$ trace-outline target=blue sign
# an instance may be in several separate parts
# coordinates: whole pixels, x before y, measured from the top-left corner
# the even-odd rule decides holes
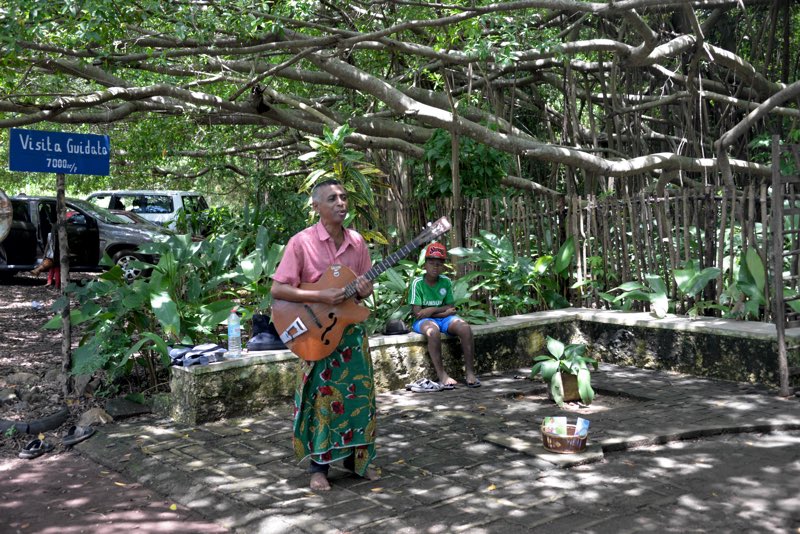
[[[101,135],[53,132],[12,128],[10,132],[9,170],[14,171],[93,175],[109,175],[110,163],[110,141],[108,136]]]

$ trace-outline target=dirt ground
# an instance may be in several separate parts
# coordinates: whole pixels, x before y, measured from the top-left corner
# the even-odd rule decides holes
[[[0,282],[0,389],[3,393],[1,419],[22,422],[31,422],[58,412],[66,403],[58,378],[61,362],[61,331],[46,331],[42,327],[51,316],[50,307],[59,295],[57,291],[44,286],[44,275],[39,280],[22,274],[10,280]],[[26,436],[4,435],[0,445],[0,457],[15,457]],[[65,432],[77,419],[83,407],[78,402],[70,408],[70,416],[62,426]]]
[[[0,532],[70,533],[153,532],[225,532],[222,528],[201,518],[188,510],[168,502],[161,496],[132,481],[121,478],[64,446],[60,439],[85,411],[103,404],[104,399],[88,394],[76,399],[65,399],[58,374],[61,368],[61,330],[47,331],[41,327],[51,317],[50,306],[59,296],[58,292],[44,286],[45,276],[35,279],[26,275],[20,275],[9,281],[0,281],[0,420],[29,423],[54,414],[67,405],[70,414],[60,426],[44,433],[46,441],[54,445],[54,450],[32,460],[19,459],[17,455],[23,446],[36,436],[8,431],[0,436],[0,483],[4,497],[0,507]],[[73,274],[73,281],[83,275]]]

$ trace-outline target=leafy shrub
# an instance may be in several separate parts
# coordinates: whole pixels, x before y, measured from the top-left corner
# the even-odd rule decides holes
[[[482,229],[480,235],[473,238],[477,246],[470,248],[457,248],[450,251],[454,255],[475,263],[478,270],[470,276],[482,278],[472,289],[483,288],[491,293],[491,300],[498,315],[503,316],[529,312],[537,310],[564,308],[570,305],[561,293],[562,283],[569,277],[569,268],[575,253],[574,239],[570,237],[560,248],[555,256],[545,255],[532,259],[515,254],[508,236],[499,237]]]
[[[596,370],[598,366],[597,361],[589,357],[583,356],[588,348],[583,344],[571,344],[567,345],[553,338],[547,337],[547,344],[548,354],[541,355],[534,357],[535,364],[531,371],[530,378],[540,375],[548,383],[553,400],[562,408],[564,404],[564,389],[561,373],[577,376],[578,389],[581,400],[584,404],[591,404],[596,394],[591,386],[590,364]]]
[[[152,271],[130,284],[123,278],[121,269],[116,265],[83,287],[71,285],[69,289],[79,305],[70,313],[73,325],[82,325],[85,333],[73,355],[73,373],[90,374],[101,368],[108,371],[112,379],[131,373],[136,365],[142,366],[149,375],[152,385],[157,383],[158,367],[169,364],[167,345],[173,343],[191,345],[207,342],[223,343],[218,325],[225,320],[235,304],[242,305],[246,320],[254,309],[265,309],[270,301],[268,276],[274,271],[282,253],[282,247],[269,241],[266,229],[260,228],[251,250],[247,254],[235,233],[197,242],[187,235],[172,236],[163,242],[149,244],[141,248],[142,253],[158,255],[156,265],[143,265]],[[60,314],[46,324],[46,328],[61,328],[61,319]],[[56,307],[63,310],[63,299]]]
[[[509,156],[498,150],[480,143],[470,138],[459,138],[459,176],[461,183],[461,192],[464,197],[489,197],[499,194],[501,181],[507,174]],[[451,135],[447,130],[437,129],[425,144],[425,157],[430,169],[430,180],[416,180],[414,193],[417,198],[448,198],[452,196],[452,146]]]

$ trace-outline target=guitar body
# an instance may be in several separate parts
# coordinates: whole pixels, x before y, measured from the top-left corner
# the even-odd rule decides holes
[[[351,298],[337,305],[333,306],[322,303],[300,303],[274,299],[272,306],[272,320],[282,340],[293,353],[304,360],[313,361],[324,359],[332,353],[341,341],[345,329],[352,324],[365,321],[370,313],[367,308],[356,303],[355,299]],[[303,289],[319,290],[333,288],[343,288],[356,279],[356,275],[346,266],[332,265],[317,282],[299,285]]]

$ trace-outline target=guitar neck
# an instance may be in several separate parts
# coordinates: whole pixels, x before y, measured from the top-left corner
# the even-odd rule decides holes
[[[416,239],[413,240],[381,261],[375,264],[363,275],[368,281],[372,281],[389,268],[393,266],[412,251],[420,246]],[[345,294],[346,298],[350,298],[356,295],[357,291],[356,284],[356,280],[345,286]]]

